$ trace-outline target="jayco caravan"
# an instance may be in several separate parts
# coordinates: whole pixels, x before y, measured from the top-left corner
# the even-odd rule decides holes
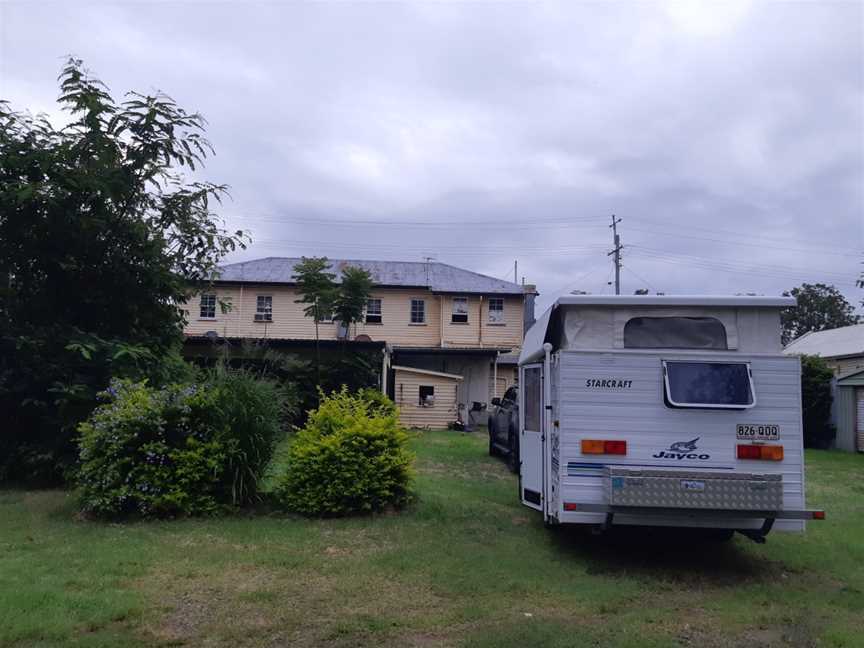
[[[823,519],[823,512],[805,510],[803,448],[799,358],[781,355],[780,310],[796,304],[793,298],[575,295],[561,298],[528,330],[519,362],[520,395],[520,493],[523,504],[541,511],[546,524],[641,525],[709,528],[730,536],[735,530],[761,542],[770,530],[803,531],[806,519]]]

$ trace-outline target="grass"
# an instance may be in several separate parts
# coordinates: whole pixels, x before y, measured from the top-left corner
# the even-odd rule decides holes
[[[515,480],[500,462],[486,457],[483,437],[436,431],[418,436],[414,443],[419,456],[418,503],[406,512],[360,519],[316,520],[271,516],[118,525],[86,522],[76,518],[73,496],[62,491],[0,491],[0,646],[476,646],[864,646],[864,456],[812,451],[807,454],[809,505],[826,507],[829,520],[811,524],[805,535],[772,535],[763,547],[741,538],[725,545],[698,543],[639,531],[598,538],[572,530],[548,532],[535,513],[517,504]]]

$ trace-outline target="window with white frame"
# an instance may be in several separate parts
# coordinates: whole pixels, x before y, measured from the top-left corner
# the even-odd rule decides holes
[[[425,324],[425,300],[421,299],[411,299],[410,322],[413,324]]]
[[[272,296],[268,295],[258,295],[256,302],[256,311],[254,319],[257,322],[272,322]]]
[[[488,319],[490,324],[504,324],[504,298],[490,298],[488,301]]]
[[[468,299],[463,297],[456,297],[458,298],[453,298],[452,309],[451,323],[468,323]]]
[[[367,300],[365,314],[365,324],[382,324],[382,300],[379,298],[371,298]]]
[[[200,306],[199,317],[202,319],[216,319],[216,310],[217,298],[214,293],[200,294]]]

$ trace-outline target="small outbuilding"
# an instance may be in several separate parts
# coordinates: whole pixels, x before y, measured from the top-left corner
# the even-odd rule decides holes
[[[832,387],[834,398],[832,409],[832,422],[836,427],[835,448],[843,450],[864,452],[864,323],[833,329],[808,333],[792,341],[783,351],[785,355],[815,355],[823,359],[834,372],[835,378]]]
[[[864,369],[837,377],[833,411],[834,421],[837,430],[835,444],[837,448],[843,450],[864,452]]]
[[[400,420],[403,425],[410,428],[445,429],[458,418],[457,384],[464,379],[459,375],[403,366],[393,366],[392,397],[400,411]]]

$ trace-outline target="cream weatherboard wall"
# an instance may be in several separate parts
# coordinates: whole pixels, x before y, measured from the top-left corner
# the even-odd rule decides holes
[[[521,345],[523,322],[523,302],[521,296],[504,296],[504,312],[500,323],[489,323],[489,297],[468,296],[468,323],[452,323],[453,296],[436,294],[424,289],[377,288],[372,291],[372,298],[381,299],[382,323],[360,323],[351,331],[352,337],[363,333],[375,341],[386,341],[395,346],[465,348],[508,347],[517,348]],[[304,316],[301,304],[295,302],[300,296],[293,286],[244,284],[240,285],[221,285],[213,290],[219,300],[230,303],[231,309],[223,314],[218,306],[214,319],[200,319],[200,297],[193,297],[188,305],[186,334],[196,337],[215,330],[221,337],[295,339],[314,339],[315,329],[312,320]],[[272,296],[272,322],[255,322],[257,296]],[[425,304],[425,323],[411,323],[411,299],[423,299]],[[320,339],[337,339],[337,326],[331,323],[319,323]]]

